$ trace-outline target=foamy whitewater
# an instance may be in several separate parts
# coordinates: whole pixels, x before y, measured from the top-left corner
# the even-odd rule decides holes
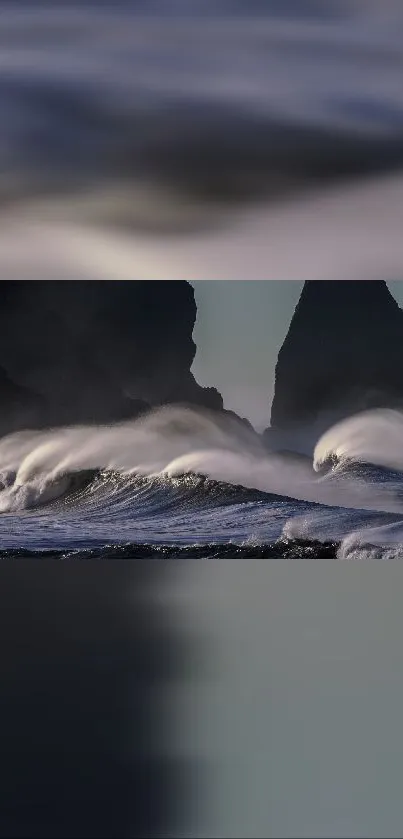
[[[0,440],[0,541],[3,555],[41,555],[131,558],[153,556],[180,557],[282,556],[295,558],[313,556],[347,558],[403,556],[403,413],[379,410],[363,413],[337,424],[318,440],[313,456],[269,451],[262,438],[236,421],[183,407],[163,407],[133,422],[106,427],[71,427],[39,432],[23,431]]]

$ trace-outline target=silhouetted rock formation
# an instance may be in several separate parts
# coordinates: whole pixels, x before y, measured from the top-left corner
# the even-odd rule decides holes
[[[106,423],[135,417],[152,406],[175,402],[184,402],[221,411],[223,406],[222,396],[213,388],[204,388],[197,384],[191,371],[196,349],[192,334],[196,318],[196,306],[193,287],[185,282],[28,282],[0,282],[0,362],[17,385],[0,377],[0,402],[4,420],[0,425],[0,433],[19,427],[72,423]],[[22,398],[19,411],[16,398],[18,385],[21,398],[24,390],[25,402]],[[16,409],[10,412],[11,401]]]
[[[12,381],[4,369],[0,367],[0,434],[7,433],[10,429],[15,430],[22,430],[23,428],[36,423],[39,416],[43,415],[46,410],[46,401],[38,394],[33,391],[29,388],[21,386]]]
[[[349,282],[306,282],[277,361],[275,383],[275,393],[272,406],[270,435],[304,426],[315,426],[321,430],[344,417],[368,408],[403,406],[403,314],[384,281],[353,281]]]

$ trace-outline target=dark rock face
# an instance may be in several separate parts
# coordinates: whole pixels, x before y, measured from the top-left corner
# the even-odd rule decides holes
[[[5,433],[11,428],[14,430],[19,430],[31,424],[35,424],[38,416],[44,413],[46,409],[46,403],[43,397],[26,387],[22,387],[13,382],[3,368],[0,368],[0,434]]]
[[[292,319],[289,330],[279,354],[276,368],[275,391],[272,407],[270,433],[317,425],[321,431],[339,419],[368,408],[403,406],[403,314],[383,281],[354,281],[350,282],[306,282]]]
[[[196,316],[196,307],[193,288],[187,282],[0,282],[0,363],[11,378],[0,379],[0,402],[4,420],[1,432],[19,427],[72,423],[105,423],[131,418],[152,406],[181,401],[218,410],[223,408],[222,396],[214,389],[199,386],[190,372],[196,350],[192,337]],[[9,416],[10,399],[17,410]]]

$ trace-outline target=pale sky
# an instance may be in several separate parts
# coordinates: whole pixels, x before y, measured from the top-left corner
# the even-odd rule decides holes
[[[193,371],[200,384],[217,387],[223,396],[225,406],[248,418],[259,431],[269,424],[271,402],[273,394],[275,365],[278,351],[286,334],[303,282],[249,281],[193,281],[198,309],[198,315],[194,333],[197,350]],[[403,308],[403,281],[387,284],[398,302]]]

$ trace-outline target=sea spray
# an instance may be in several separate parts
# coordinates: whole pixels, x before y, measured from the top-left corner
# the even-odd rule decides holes
[[[108,426],[82,426],[11,435],[0,440],[0,473],[8,477],[0,500],[1,510],[6,511],[9,503],[12,509],[24,507],[21,498],[29,497],[31,507],[35,492],[39,502],[43,493],[49,493],[49,486],[67,475],[88,470],[94,470],[161,479],[189,474],[204,475],[212,480],[313,503],[341,507],[403,513],[403,505],[397,494],[395,483],[373,486],[369,485],[346,472],[329,476],[316,475],[309,461],[267,450],[262,437],[238,421],[207,410],[170,406],[157,409],[135,421]],[[318,452],[327,450],[323,437],[315,451],[314,465],[318,463]]]
[[[341,463],[348,461],[374,464],[392,469],[403,470],[403,413],[397,410],[376,409],[362,412],[339,423],[328,430],[317,443],[314,453],[314,468],[318,471],[326,462]]]

